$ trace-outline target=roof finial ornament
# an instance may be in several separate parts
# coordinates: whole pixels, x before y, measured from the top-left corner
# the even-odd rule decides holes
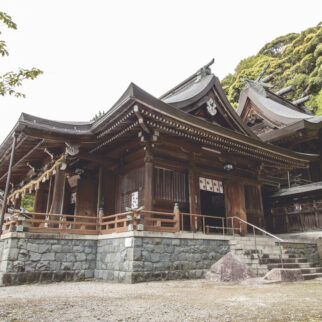
[[[196,73],[200,75],[200,78],[204,78],[206,76],[211,74],[211,71],[210,66],[214,63],[215,59],[213,58],[210,62],[201,68],[201,69]]]
[[[273,75],[270,75],[262,80],[261,79],[264,74],[270,65],[270,63],[268,62],[255,80],[252,80],[248,78],[241,78],[241,82],[242,81],[246,82],[246,87],[252,87],[263,94],[265,94],[265,91],[263,87],[268,88],[272,88],[273,86],[273,85],[266,83],[268,81],[274,78]]]

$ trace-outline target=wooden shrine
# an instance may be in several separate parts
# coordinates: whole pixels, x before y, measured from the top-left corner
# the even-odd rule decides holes
[[[284,96],[295,88],[290,86],[275,93],[269,88],[273,87],[266,83],[265,79],[272,79],[265,77],[262,82],[259,78],[255,81],[246,80],[246,88],[241,92],[237,112],[243,121],[262,141],[305,154],[315,154],[317,157],[311,161],[308,168],[296,169],[284,172],[277,176],[272,174],[267,177],[272,183],[264,187],[264,204],[267,229],[275,233],[298,232],[322,229],[322,200],[321,196],[322,178],[322,161],[321,157],[322,147],[322,117],[313,115],[312,111],[303,105],[308,98],[307,93],[303,93],[302,98],[294,101],[287,100]]]
[[[234,220],[229,222],[228,218],[235,216],[260,227],[265,227],[262,197],[262,187],[271,183],[271,176],[277,176],[296,169],[306,169],[315,157],[294,152],[279,146],[267,143],[258,137],[243,121],[231,106],[222,90],[219,80],[211,71],[208,64],[183,82],[157,99],[132,83],[118,101],[97,121],[84,123],[51,121],[23,113],[7,138],[0,147],[0,187],[4,192],[7,208],[11,208],[13,215],[6,213],[4,230],[21,229],[31,232],[60,232],[101,234],[133,230],[146,230],[170,232],[181,231],[202,231],[206,233],[231,233]],[[29,194],[34,196],[34,211],[29,213],[19,211],[21,198]],[[245,235],[247,227],[237,222],[241,233]]]

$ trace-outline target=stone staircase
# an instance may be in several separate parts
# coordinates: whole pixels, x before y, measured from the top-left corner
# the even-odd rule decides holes
[[[260,236],[256,236],[256,247],[255,249],[254,236],[250,237],[237,237],[229,241],[231,251],[243,262],[252,268],[257,275],[258,276],[264,276],[269,271],[274,268],[279,268],[300,269],[303,277],[306,280],[322,277],[322,267],[318,267],[318,263],[311,262],[301,254],[296,253],[290,250],[284,249],[282,246],[282,261],[281,258],[281,251],[279,245],[273,238]]]

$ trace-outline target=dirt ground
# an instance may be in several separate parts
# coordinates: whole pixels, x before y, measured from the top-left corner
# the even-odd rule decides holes
[[[210,282],[203,280],[186,280],[184,281],[174,281],[154,282],[130,285],[93,281],[44,284],[4,287],[0,288],[0,321],[322,321],[322,280],[292,283],[261,285],[254,283],[235,284]]]

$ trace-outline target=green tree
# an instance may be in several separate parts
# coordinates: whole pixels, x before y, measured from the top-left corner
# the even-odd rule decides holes
[[[295,85],[295,92],[288,93],[285,97],[291,100],[295,100],[299,98],[306,89],[310,96],[310,100],[304,104],[313,108],[316,114],[322,114],[321,94],[322,88],[322,27],[320,22],[316,27],[309,28],[299,33],[292,33],[279,37],[268,43],[255,55],[242,60],[237,66],[234,73],[226,76],[222,81],[222,85],[231,104],[236,108],[238,104],[239,97],[244,85],[242,78],[256,79],[265,65],[269,62],[270,64],[265,75],[274,74],[274,80],[270,82],[274,85],[273,92],[290,85]]]
[[[0,95],[4,96],[7,95],[13,95],[17,97],[24,97],[26,95],[16,90],[16,88],[22,85],[23,80],[28,79],[34,80],[38,75],[44,73],[39,69],[35,68],[29,69],[20,68],[15,72],[10,71],[0,76]],[[0,12],[0,22],[5,26],[10,29],[17,29],[17,25],[13,21],[11,17],[4,12]],[[10,55],[9,54],[5,40],[0,40],[0,54],[2,57]],[[0,29],[0,36],[2,33]]]
[[[105,113],[105,112],[99,110],[99,112],[93,116],[93,119],[92,117],[91,122],[93,122],[97,120],[102,117]]]
[[[21,208],[23,208],[30,212],[34,211],[34,201],[35,197],[32,195],[24,195],[21,200]]]

